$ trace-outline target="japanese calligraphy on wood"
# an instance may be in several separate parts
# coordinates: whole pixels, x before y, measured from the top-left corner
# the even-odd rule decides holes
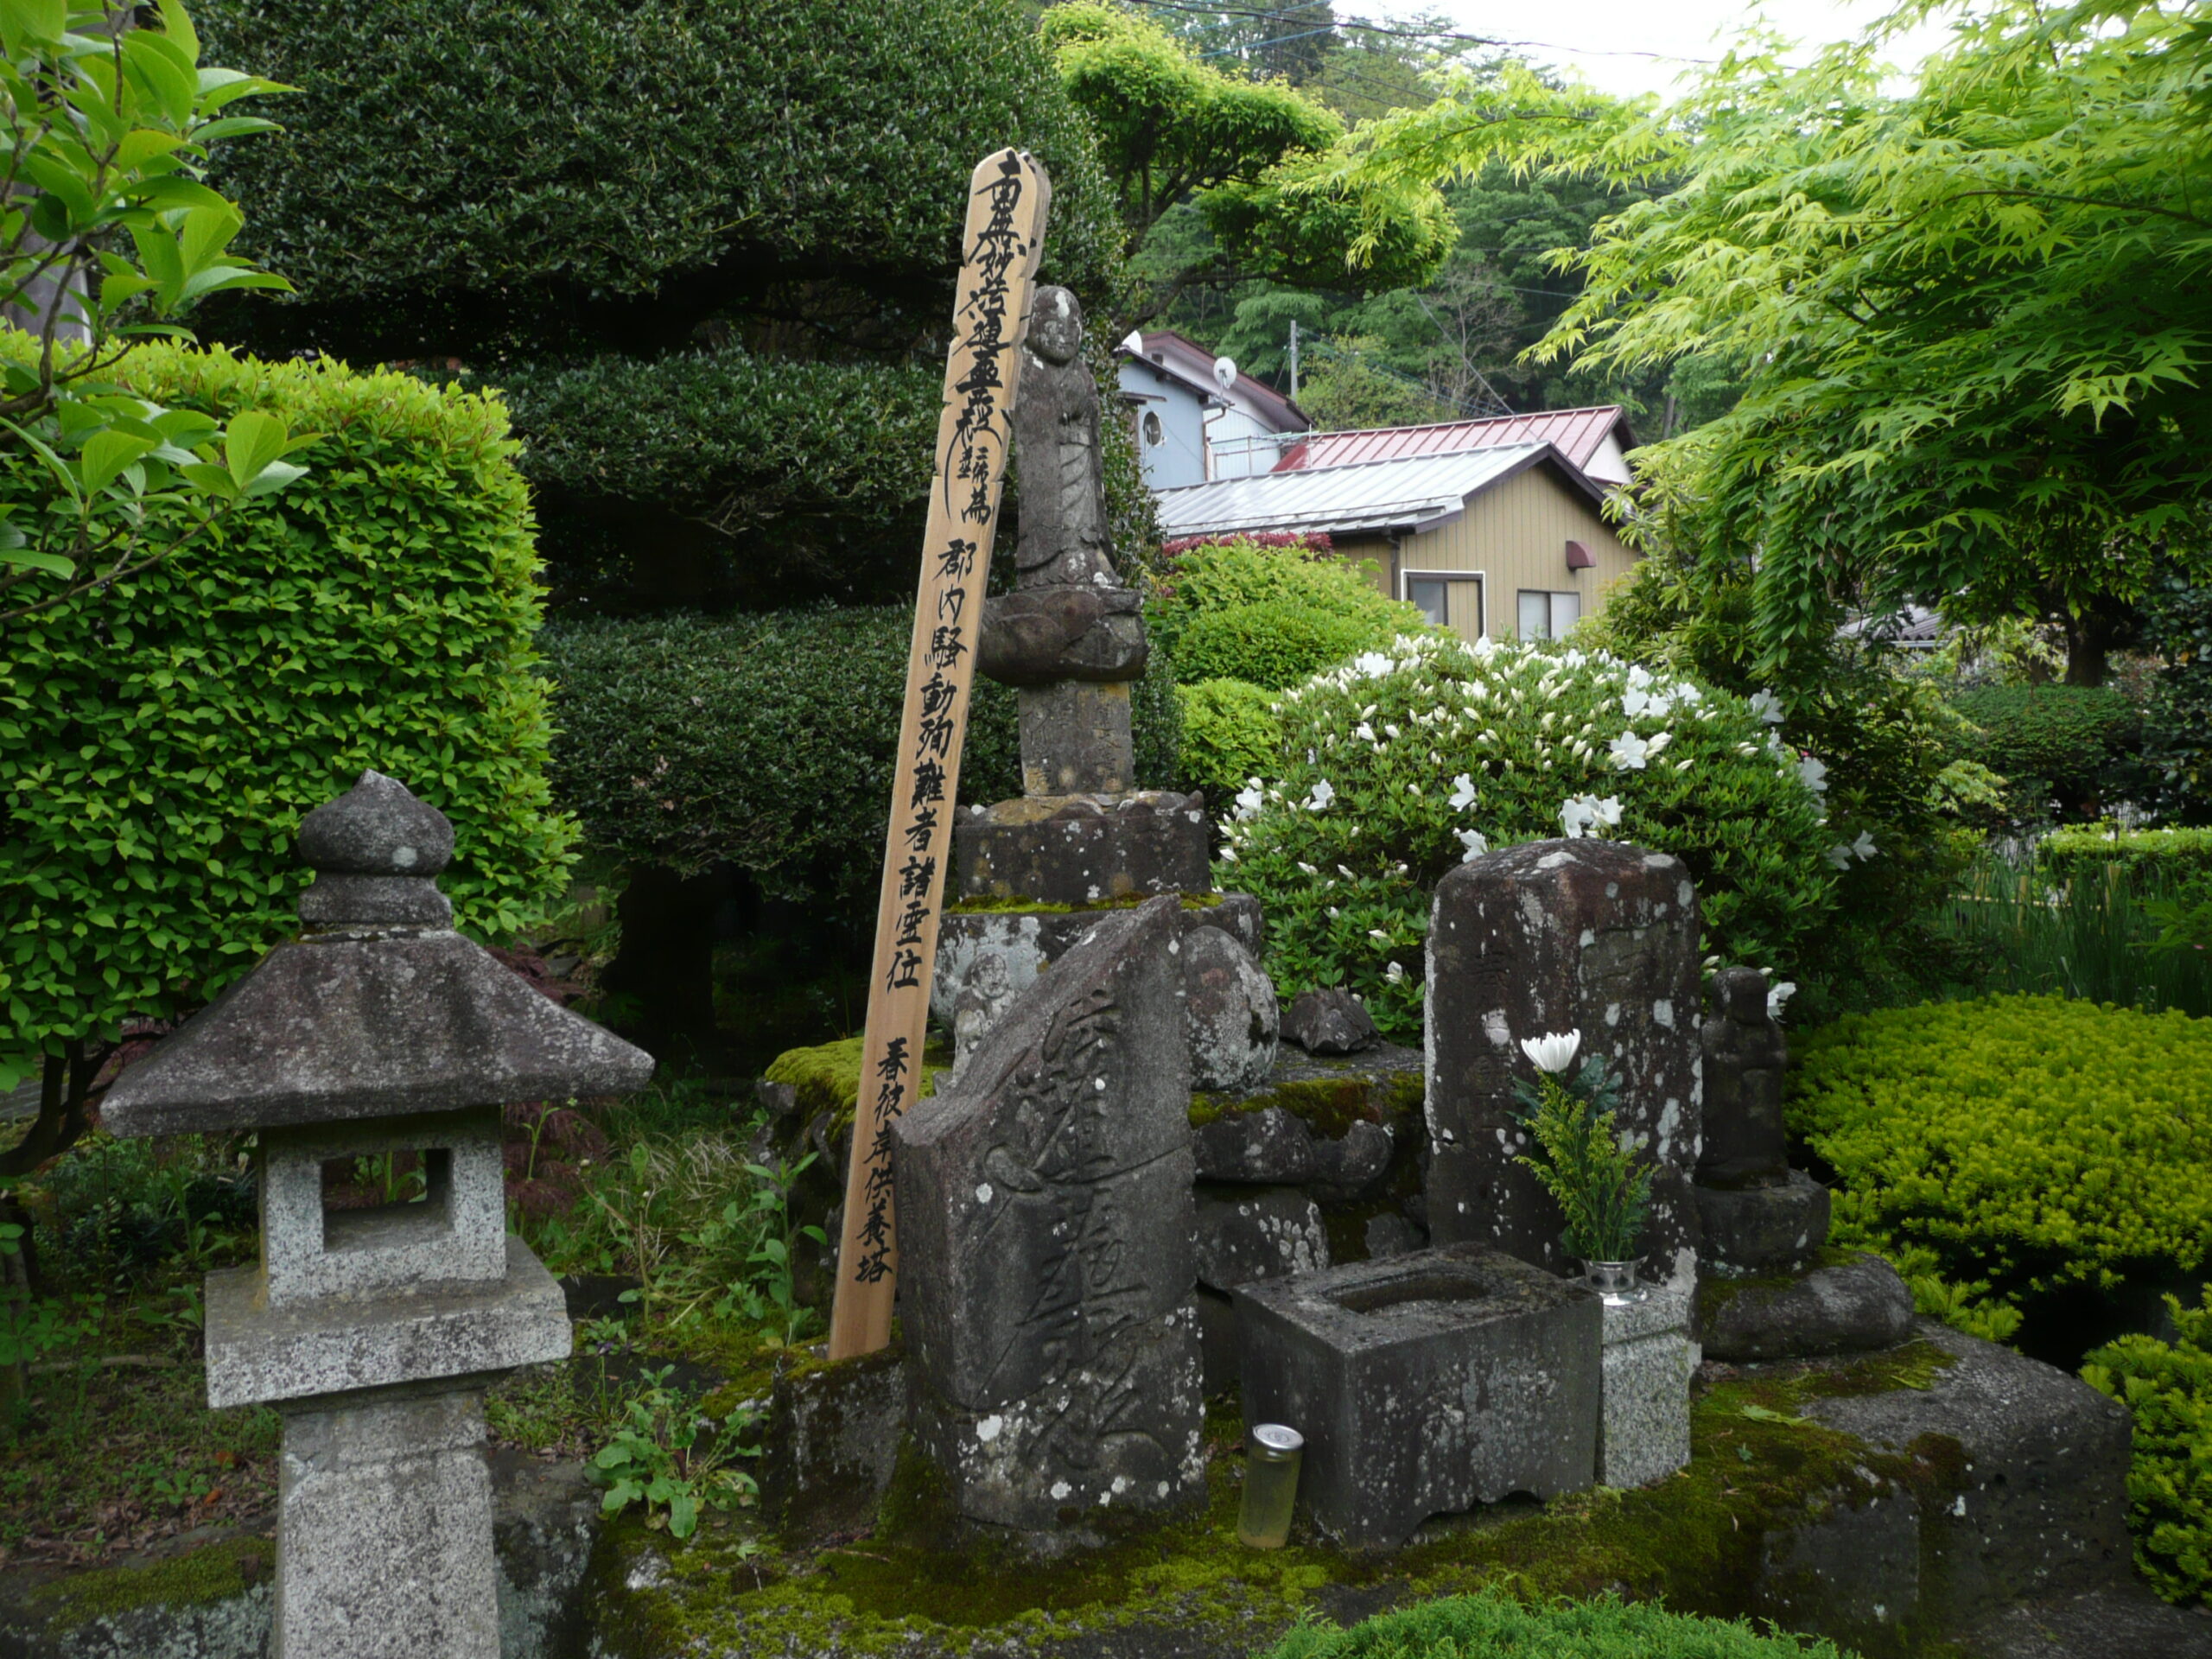
[[[1020,345],[1047,215],[1051,183],[1033,158],[1009,149],[987,158],[973,173],[925,543],[892,802],[830,1341],[832,1359],[872,1351],[888,1342],[896,1267],[890,1128],[916,1098],[968,704],[1020,365]]]

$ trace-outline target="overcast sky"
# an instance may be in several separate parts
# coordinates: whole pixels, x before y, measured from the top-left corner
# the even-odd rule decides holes
[[[1889,0],[1770,0],[1749,5],[1732,0],[1546,0],[1537,5],[1513,0],[1432,0],[1459,28],[1492,36],[1529,41],[1529,58],[1573,67],[1601,89],[1618,93],[1668,92],[1676,76],[1694,67],[1688,60],[1718,56],[1718,44],[1760,18],[1789,37],[1815,45],[1856,35],[1892,9]],[[1908,69],[1947,37],[1948,25],[1940,21],[1893,43],[1891,56]]]

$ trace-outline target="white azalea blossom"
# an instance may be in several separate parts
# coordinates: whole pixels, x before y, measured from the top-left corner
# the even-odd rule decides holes
[[[1384,973],[1385,980],[1394,984],[1402,982],[1406,977],[1406,971],[1402,964],[1394,960],[1387,964]]]
[[[1783,1012],[1788,1001],[1796,992],[1797,987],[1794,982],[1783,981],[1771,986],[1768,993],[1767,1004],[1769,1019],[1778,1020],[1783,1017]]]
[[[1839,843],[1829,847],[1823,853],[1824,861],[1834,870],[1842,871],[1848,869],[1851,861],[1852,849],[1848,844]]]
[[[1851,846],[1851,853],[1861,861],[1871,861],[1877,854],[1877,848],[1870,832],[1862,830]]]
[[[1521,1039],[1520,1046],[1525,1055],[1541,1071],[1551,1074],[1565,1073],[1572,1065],[1579,1051],[1581,1037],[1580,1030],[1564,1033],[1548,1033],[1541,1037]]]
[[[1827,788],[1826,779],[1827,769],[1823,762],[1808,754],[1800,759],[1797,764],[1797,774],[1807,788],[1817,795],[1824,794]]]
[[[1357,677],[1370,678],[1380,677],[1390,672],[1395,665],[1391,658],[1382,652],[1367,652],[1355,658],[1351,666]]]
[[[1630,729],[1611,740],[1610,753],[1613,766],[1618,770],[1643,770],[1646,766],[1653,747]]]
[[[1448,799],[1448,804],[1454,811],[1464,810],[1474,804],[1477,799],[1477,791],[1471,775],[1464,772],[1454,778],[1452,791]]]
[[[1781,702],[1777,696],[1770,690],[1760,690],[1749,699],[1750,711],[1768,726],[1779,726],[1783,722],[1784,715]]]
[[[1235,798],[1236,817],[1241,820],[1252,818],[1261,810],[1264,798],[1262,789],[1255,783],[1238,793]]]
[[[1455,832],[1465,849],[1461,862],[1466,862],[1486,854],[1491,849],[1486,836],[1478,830],[1465,830]]]
[[[1586,835],[1594,835],[1599,828],[1618,826],[1622,808],[1618,798],[1600,798],[1586,794],[1570,798],[1561,804],[1560,816],[1564,832],[1568,838],[1581,838]]]
[[[1303,805],[1306,810],[1319,813],[1325,810],[1335,799],[1337,792],[1329,780],[1323,779],[1315,783]]]
[[[1378,740],[1372,726],[1365,721],[1363,721],[1354,728],[1353,734],[1355,737],[1371,744],[1376,743]]]

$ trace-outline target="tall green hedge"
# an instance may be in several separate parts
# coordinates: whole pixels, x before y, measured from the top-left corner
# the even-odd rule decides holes
[[[1116,203],[1082,125],[1015,0],[206,0],[197,15],[212,47],[300,89],[282,113],[285,132],[223,160],[221,185],[252,207],[245,239],[301,290],[296,302],[232,313],[242,339],[379,357],[584,348],[647,354],[686,342],[709,318],[758,318],[783,356],[814,356],[822,340],[896,352],[944,327],[970,169],[988,152],[1013,143],[1037,152],[1055,181],[1046,278],[1101,291],[1119,243]]]
[[[300,817],[372,766],[396,777],[454,819],[457,855],[442,880],[462,926],[484,937],[508,933],[562,877],[575,830],[551,805],[543,771],[550,736],[534,640],[540,617],[528,501],[498,402],[391,374],[358,375],[330,361],[268,364],[151,345],[129,359],[117,378],[160,403],[226,417],[242,407],[264,407],[321,439],[299,456],[312,470],[280,496],[249,501],[214,543],[193,546],[106,592],[0,628],[0,1061],[22,1059],[44,1044],[100,1033],[130,1014],[170,1014],[210,996],[296,925],[292,903],[303,881],[291,844]],[[42,482],[23,468],[0,474],[0,493],[29,497]]]
[[[2130,749],[2139,738],[2140,718],[2133,705],[2115,689],[2052,684],[2033,686],[1974,688],[1958,693],[1954,706],[1980,732],[1973,757],[2019,785],[2031,779],[2070,793],[2094,787],[2101,771],[2117,756]]]
[[[2176,878],[2212,876],[2212,829],[2173,828],[2131,831],[2082,827],[2056,830],[2038,843],[2037,857],[2056,878],[2065,879],[2117,865],[2132,876],[2153,874]]]
[[[556,797],[581,819],[592,848],[626,862],[660,863],[689,874],[724,860],[747,869],[769,895],[855,907],[872,904],[880,868],[912,617],[911,607],[828,607],[711,619],[689,614],[556,626],[543,634],[559,729],[552,762]],[[959,791],[963,802],[986,803],[1020,793],[1014,691],[977,677]],[[1160,664],[1135,690],[1138,776],[1147,785],[1173,780],[1179,728],[1171,677]]]

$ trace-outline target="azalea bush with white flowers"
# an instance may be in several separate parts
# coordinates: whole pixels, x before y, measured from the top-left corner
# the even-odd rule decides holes
[[[1275,704],[1286,759],[1280,775],[1249,781],[1225,823],[1220,884],[1258,895],[1268,908],[1268,968],[1285,996],[1317,986],[1344,986],[1361,996],[1381,1030],[1401,1037],[1419,1031],[1430,892],[1449,868],[1493,847],[1555,836],[1600,836],[1632,842],[1682,857],[1699,886],[1708,955],[1789,973],[1800,942],[1830,909],[1838,865],[1881,856],[1878,845],[1840,841],[1823,813],[1824,765],[1782,740],[1773,708],[1580,649],[1410,635],[1282,694]]]

